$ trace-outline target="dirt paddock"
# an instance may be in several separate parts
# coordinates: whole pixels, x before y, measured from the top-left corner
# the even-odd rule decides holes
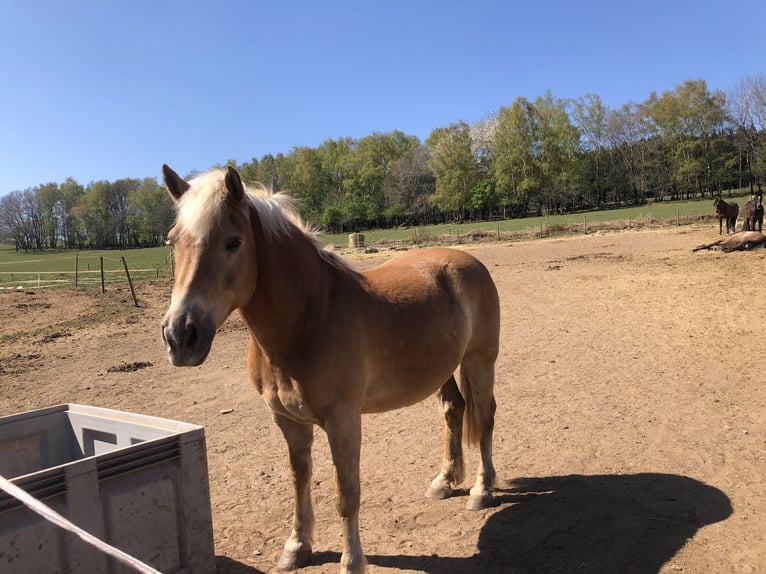
[[[465,511],[466,490],[445,501],[426,500],[423,495],[441,462],[442,422],[433,399],[407,409],[366,417],[363,422],[361,535],[371,572],[484,573],[654,572],[723,573],[766,573],[766,400],[762,372],[764,310],[762,281],[766,252],[692,252],[693,246],[717,239],[717,225],[691,226],[467,246],[488,266],[499,288],[503,316],[501,353],[497,364],[495,453],[498,481],[495,507],[478,513]],[[284,441],[245,373],[246,334],[238,318],[231,318],[218,333],[208,362],[196,369],[171,368],[159,339],[159,323],[169,300],[170,282],[137,284],[140,309],[132,308],[127,287],[103,294],[78,290],[0,292],[0,416],[73,401],[205,425],[218,573],[254,574],[271,570],[289,533],[292,499]],[[315,557],[304,573],[337,572],[341,546],[339,523],[333,505],[332,467],[325,437],[317,430],[313,491],[316,511]],[[350,256],[360,268],[370,266],[392,256]],[[467,462],[471,479],[478,456],[469,448]]]

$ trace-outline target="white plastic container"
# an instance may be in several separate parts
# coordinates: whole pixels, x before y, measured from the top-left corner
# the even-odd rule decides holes
[[[68,404],[0,418],[0,473],[7,478],[85,530],[166,574],[208,574],[215,571],[215,562],[204,430],[199,426],[170,420],[75,404]],[[75,536],[49,523],[5,493],[0,491],[0,572],[7,574],[105,574],[132,574],[132,570],[101,553]]]

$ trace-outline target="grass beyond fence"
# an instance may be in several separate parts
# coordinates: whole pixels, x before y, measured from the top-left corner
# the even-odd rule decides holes
[[[517,235],[549,235],[552,230],[567,230],[581,232],[599,228],[611,223],[625,228],[663,222],[671,224],[702,220],[713,216],[712,200],[708,198],[675,202],[650,202],[642,206],[561,215],[551,214],[530,218],[391,229],[363,230],[366,245],[382,242],[423,243],[445,238],[454,242],[477,232],[502,237]],[[102,257],[104,264],[104,279],[106,283],[127,282],[121,258],[125,258],[132,280],[173,277],[170,247],[124,250],[49,251],[45,252],[16,252],[12,246],[0,244],[0,289],[35,288],[58,286],[89,286],[101,285],[100,263]],[[348,233],[323,235],[320,240],[326,245],[335,244],[348,245]],[[742,208],[747,199],[745,190],[741,190],[733,196]]]
[[[381,241],[418,241],[418,237],[466,236],[475,231],[502,234],[540,234],[541,228],[545,235],[549,229],[587,228],[589,224],[599,224],[624,222],[627,229],[633,223],[640,224],[644,222],[665,222],[698,220],[713,216],[712,198],[707,198],[673,202],[650,202],[645,205],[618,209],[608,209],[559,215],[554,214],[518,219],[461,223],[457,224],[374,230],[362,230],[367,245]],[[348,233],[323,235],[321,239],[325,245],[335,244],[348,245]],[[738,202],[741,210],[746,199],[747,190],[741,190],[733,194],[734,200]]]
[[[0,249],[0,289],[35,288],[66,286],[101,286],[101,264],[103,260],[104,283],[127,283],[122,257],[124,257],[132,279],[139,280],[172,277],[171,251],[169,247],[164,247],[128,250],[98,250],[76,251],[16,252],[12,246],[2,245]]]

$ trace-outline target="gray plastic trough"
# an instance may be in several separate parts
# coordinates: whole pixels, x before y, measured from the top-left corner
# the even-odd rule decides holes
[[[166,574],[207,574],[215,571],[212,525],[204,431],[200,426],[159,418],[73,404],[68,404],[0,418],[0,473],[7,478],[85,530]],[[49,523],[0,490],[0,572],[7,574],[105,574],[130,574],[132,570],[95,549],[78,538]]]

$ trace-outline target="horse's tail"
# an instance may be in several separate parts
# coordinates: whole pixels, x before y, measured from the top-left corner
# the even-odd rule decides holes
[[[466,444],[471,445],[477,444],[479,437],[479,430],[477,427],[477,422],[475,412],[475,401],[473,400],[470,382],[461,368],[460,379],[460,390],[465,402],[465,408],[463,416],[463,439]]]
[[[460,371],[460,390],[465,402],[465,406],[463,418],[463,440],[468,445],[478,444],[481,437],[487,431],[491,432],[494,425],[494,416],[496,409],[496,404],[493,391],[494,383],[494,361],[482,365],[474,364],[469,360],[463,360]]]

